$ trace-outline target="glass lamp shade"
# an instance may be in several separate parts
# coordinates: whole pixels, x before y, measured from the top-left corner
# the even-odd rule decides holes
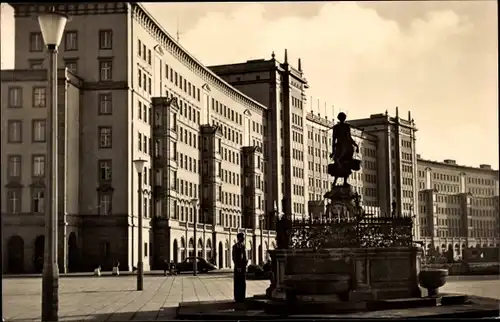
[[[133,161],[134,167],[135,165],[136,170],[138,173],[142,173],[144,166],[146,162],[145,160],[141,159],[137,159]]]
[[[46,13],[39,16],[38,20],[43,38],[46,45],[48,46],[52,45],[57,47],[60,44],[65,27],[68,19],[66,15],[60,13],[53,12],[49,13]]]
[[[193,207],[197,207],[198,203],[198,199],[193,199],[192,198],[191,203]]]

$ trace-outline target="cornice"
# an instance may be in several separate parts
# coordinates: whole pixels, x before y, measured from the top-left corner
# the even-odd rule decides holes
[[[84,15],[122,14],[129,12],[129,5],[125,2],[99,2],[65,3],[61,2],[53,3],[42,3],[38,4],[28,3],[15,3],[8,3],[15,9],[15,17],[28,17],[37,14],[47,12],[51,6],[55,7],[56,11],[64,13],[71,16]]]
[[[43,82],[48,80],[48,73],[46,69],[13,69],[11,70],[4,70],[0,73],[1,81],[2,82]],[[83,85],[83,80],[66,69],[58,69],[58,85],[65,85],[66,82],[71,84],[80,89]]]
[[[267,107],[250,98],[239,91],[223,80],[200,62],[190,54],[178,43],[174,39],[153,17],[144,7],[143,5],[137,2],[130,2],[132,18],[142,25],[157,42],[167,51],[173,56],[179,60],[194,73],[198,75],[203,80],[213,86],[217,86],[219,90],[228,96],[258,112],[267,111]]]

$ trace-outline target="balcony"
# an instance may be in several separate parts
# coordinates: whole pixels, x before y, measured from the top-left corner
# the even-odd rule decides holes
[[[154,157],[154,168],[158,169],[160,168],[164,168],[166,164],[166,161],[164,157],[160,155]]]
[[[157,185],[155,185],[153,189],[153,197],[156,199],[160,199],[164,198],[166,191],[166,190],[163,186]]]
[[[164,126],[162,125],[155,125],[153,129],[153,134],[155,138],[164,138],[166,135],[167,131],[166,131]]]

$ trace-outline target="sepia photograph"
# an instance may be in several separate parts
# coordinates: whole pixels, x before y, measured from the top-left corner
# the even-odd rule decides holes
[[[0,124],[1,322],[226,320],[297,321],[353,319],[486,319],[500,317],[500,229],[498,59],[498,2],[486,0],[440,1],[126,2],[2,2],[0,24]]]

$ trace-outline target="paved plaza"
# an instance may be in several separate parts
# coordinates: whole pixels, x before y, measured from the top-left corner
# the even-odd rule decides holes
[[[184,275],[174,277],[152,276],[145,276],[144,292],[135,292],[136,282],[135,276],[105,277],[65,277],[60,279],[60,321],[80,321],[84,320],[101,321],[148,320],[166,320],[175,318],[175,310],[179,302],[188,301],[199,301],[231,299],[233,295],[231,275],[226,274],[213,274],[196,277]],[[41,309],[41,278],[30,278],[4,278],[2,295],[4,312],[6,321],[40,321]],[[462,293],[500,299],[500,280],[494,276],[480,276],[478,277],[450,277],[448,283],[441,291],[445,292]],[[247,281],[247,296],[264,293],[269,281]]]

